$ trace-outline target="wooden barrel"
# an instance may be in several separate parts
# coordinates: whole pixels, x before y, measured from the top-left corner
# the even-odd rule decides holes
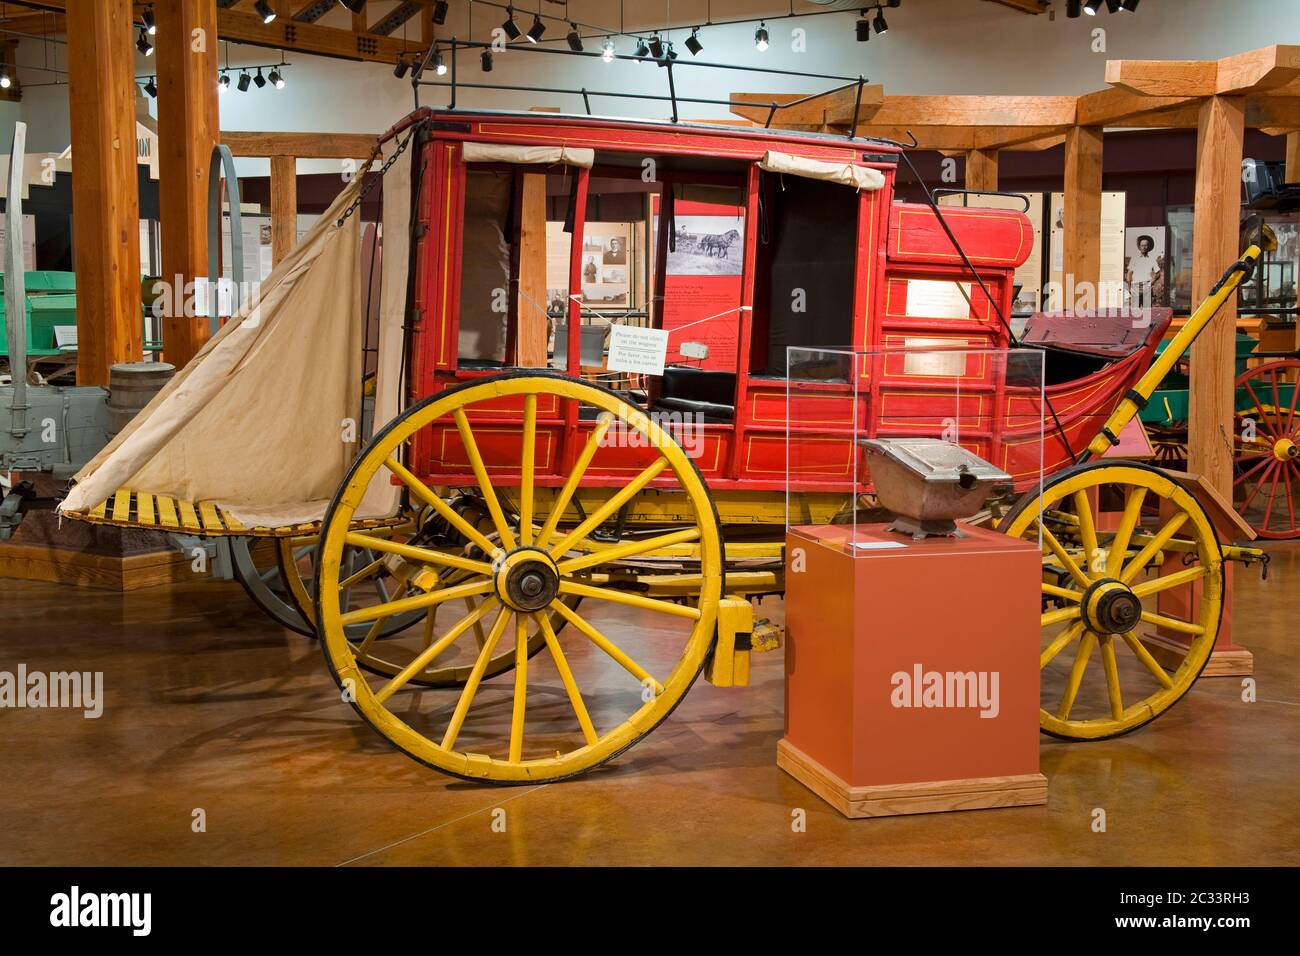
[[[110,368],[108,408],[108,433],[110,437],[116,435],[159,391],[175,373],[175,366],[164,362],[133,362],[116,364]]]

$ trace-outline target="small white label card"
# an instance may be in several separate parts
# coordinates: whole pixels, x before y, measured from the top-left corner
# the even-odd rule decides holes
[[[669,335],[667,330],[639,327],[620,324],[612,324],[610,334],[607,368],[614,371],[662,376],[666,359]]]
[[[907,282],[906,315],[910,317],[965,319],[970,317],[971,306],[970,299],[972,283],[937,280],[912,279]]]

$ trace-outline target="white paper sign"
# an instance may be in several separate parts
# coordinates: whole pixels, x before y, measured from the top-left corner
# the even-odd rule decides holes
[[[665,330],[615,324],[611,325],[607,369],[614,371],[662,376],[666,359],[669,333]]]
[[[926,280],[914,279],[907,282],[906,316],[913,317],[963,319],[970,317],[971,306],[969,301],[972,283],[937,280]]]

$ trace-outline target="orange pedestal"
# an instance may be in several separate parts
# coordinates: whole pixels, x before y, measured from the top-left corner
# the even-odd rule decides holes
[[[821,526],[793,529],[787,537],[786,614],[786,728],[778,750],[778,764],[847,816],[857,817],[1046,803],[1046,780],[1039,771],[1039,588],[1042,561],[1036,544],[967,526],[965,537],[915,540],[872,524],[856,528]]]

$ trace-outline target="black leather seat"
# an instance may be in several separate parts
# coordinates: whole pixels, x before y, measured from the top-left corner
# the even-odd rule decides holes
[[[675,412],[702,415],[706,422],[732,422],[735,417],[736,374],[731,372],[706,370],[690,366],[667,366],[662,379],[662,393],[655,405],[655,411]]]

